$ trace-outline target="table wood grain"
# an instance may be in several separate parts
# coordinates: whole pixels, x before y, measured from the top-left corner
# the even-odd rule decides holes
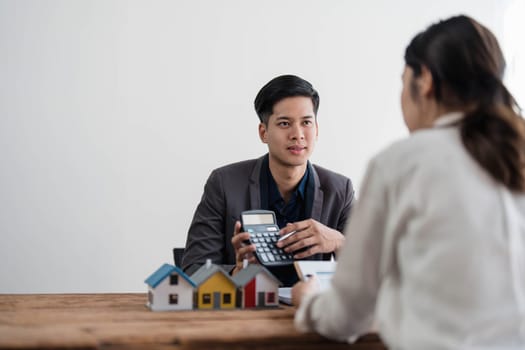
[[[275,309],[196,311],[151,312],[145,305],[147,298],[145,293],[131,294],[40,294],[22,295],[0,294],[0,349],[234,349],[276,349],[280,350],[299,349],[331,349],[382,350],[386,349],[375,334],[365,335],[356,343],[352,345],[334,342],[312,333],[304,334],[298,333],[293,326],[294,307],[283,306]]]

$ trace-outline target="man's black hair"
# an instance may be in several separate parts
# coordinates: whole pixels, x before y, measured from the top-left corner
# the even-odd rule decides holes
[[[256,97],[254,103],[255,110],[261,122],[267,124],[270,116],[273,112],[274,105],[285,98],[299,96],[309,97],[312,101],[315,116],[317,116],[317,112],[319,107],[319,97],[318,93],[309,82],[295,75],[282,75],[273,79],[260,89]]]

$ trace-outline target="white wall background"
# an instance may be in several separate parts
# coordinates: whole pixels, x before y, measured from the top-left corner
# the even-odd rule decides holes
[[[262,155],[266,150],[257,138],[257,119],[251,103],[260,87],[275,76],[286,73],[297,74],[312,82],[320,93],[320,137],[313,161],[351,177],[358,189],[368,158],[391,142],[406,135],[398,102],[404,49],[411,37],[437,19],[460,13],[470,14],[499,34],[503,27],[503,15],[509,1],[491,0],[460,0],[422,1],[417,0],[321,1],[292,0],[82,1],[0,1],[0,293],[81,292],[124,292],[145,291],[144,279],[164,262],[172,262],[171,247],[184,245],[187,230],[210,170],[223,164]]]

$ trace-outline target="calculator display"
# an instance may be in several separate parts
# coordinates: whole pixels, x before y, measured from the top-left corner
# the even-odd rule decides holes
[[[259,225],[270,224],[274,224],[273,214],[249,214],[247,215],[243,215],[242,219],[245,226],[246,225]]]

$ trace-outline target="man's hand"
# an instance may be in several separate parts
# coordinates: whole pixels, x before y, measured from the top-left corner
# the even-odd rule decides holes
[[[241,232],[241,223],[238,221],[236,221],[234,228],[233,236],[231,242],[235,250],[236,260],[236,265],[232,272],[232,276],[238,272],[243,269],[243,260],[247,259],[249,264],[257,263],[256,258],[253,253],[256,249],[255,245],[251,244],[246,244],[250,237],[250,234],[247,232]]]
[[[281,236],[293,231],[297,231],[296,233],[277,243],[278,248],[284,248],[286,252],[291,253],[303,248],[308,248],[303,251],[299,252],[294,255],[294,259],[300,259],[308,257],[318,253],[326,253],[335,252],[342,247],[345,237],[341,233],[318,222],[312,219],[305,220],[288,225],[280,231]]]

